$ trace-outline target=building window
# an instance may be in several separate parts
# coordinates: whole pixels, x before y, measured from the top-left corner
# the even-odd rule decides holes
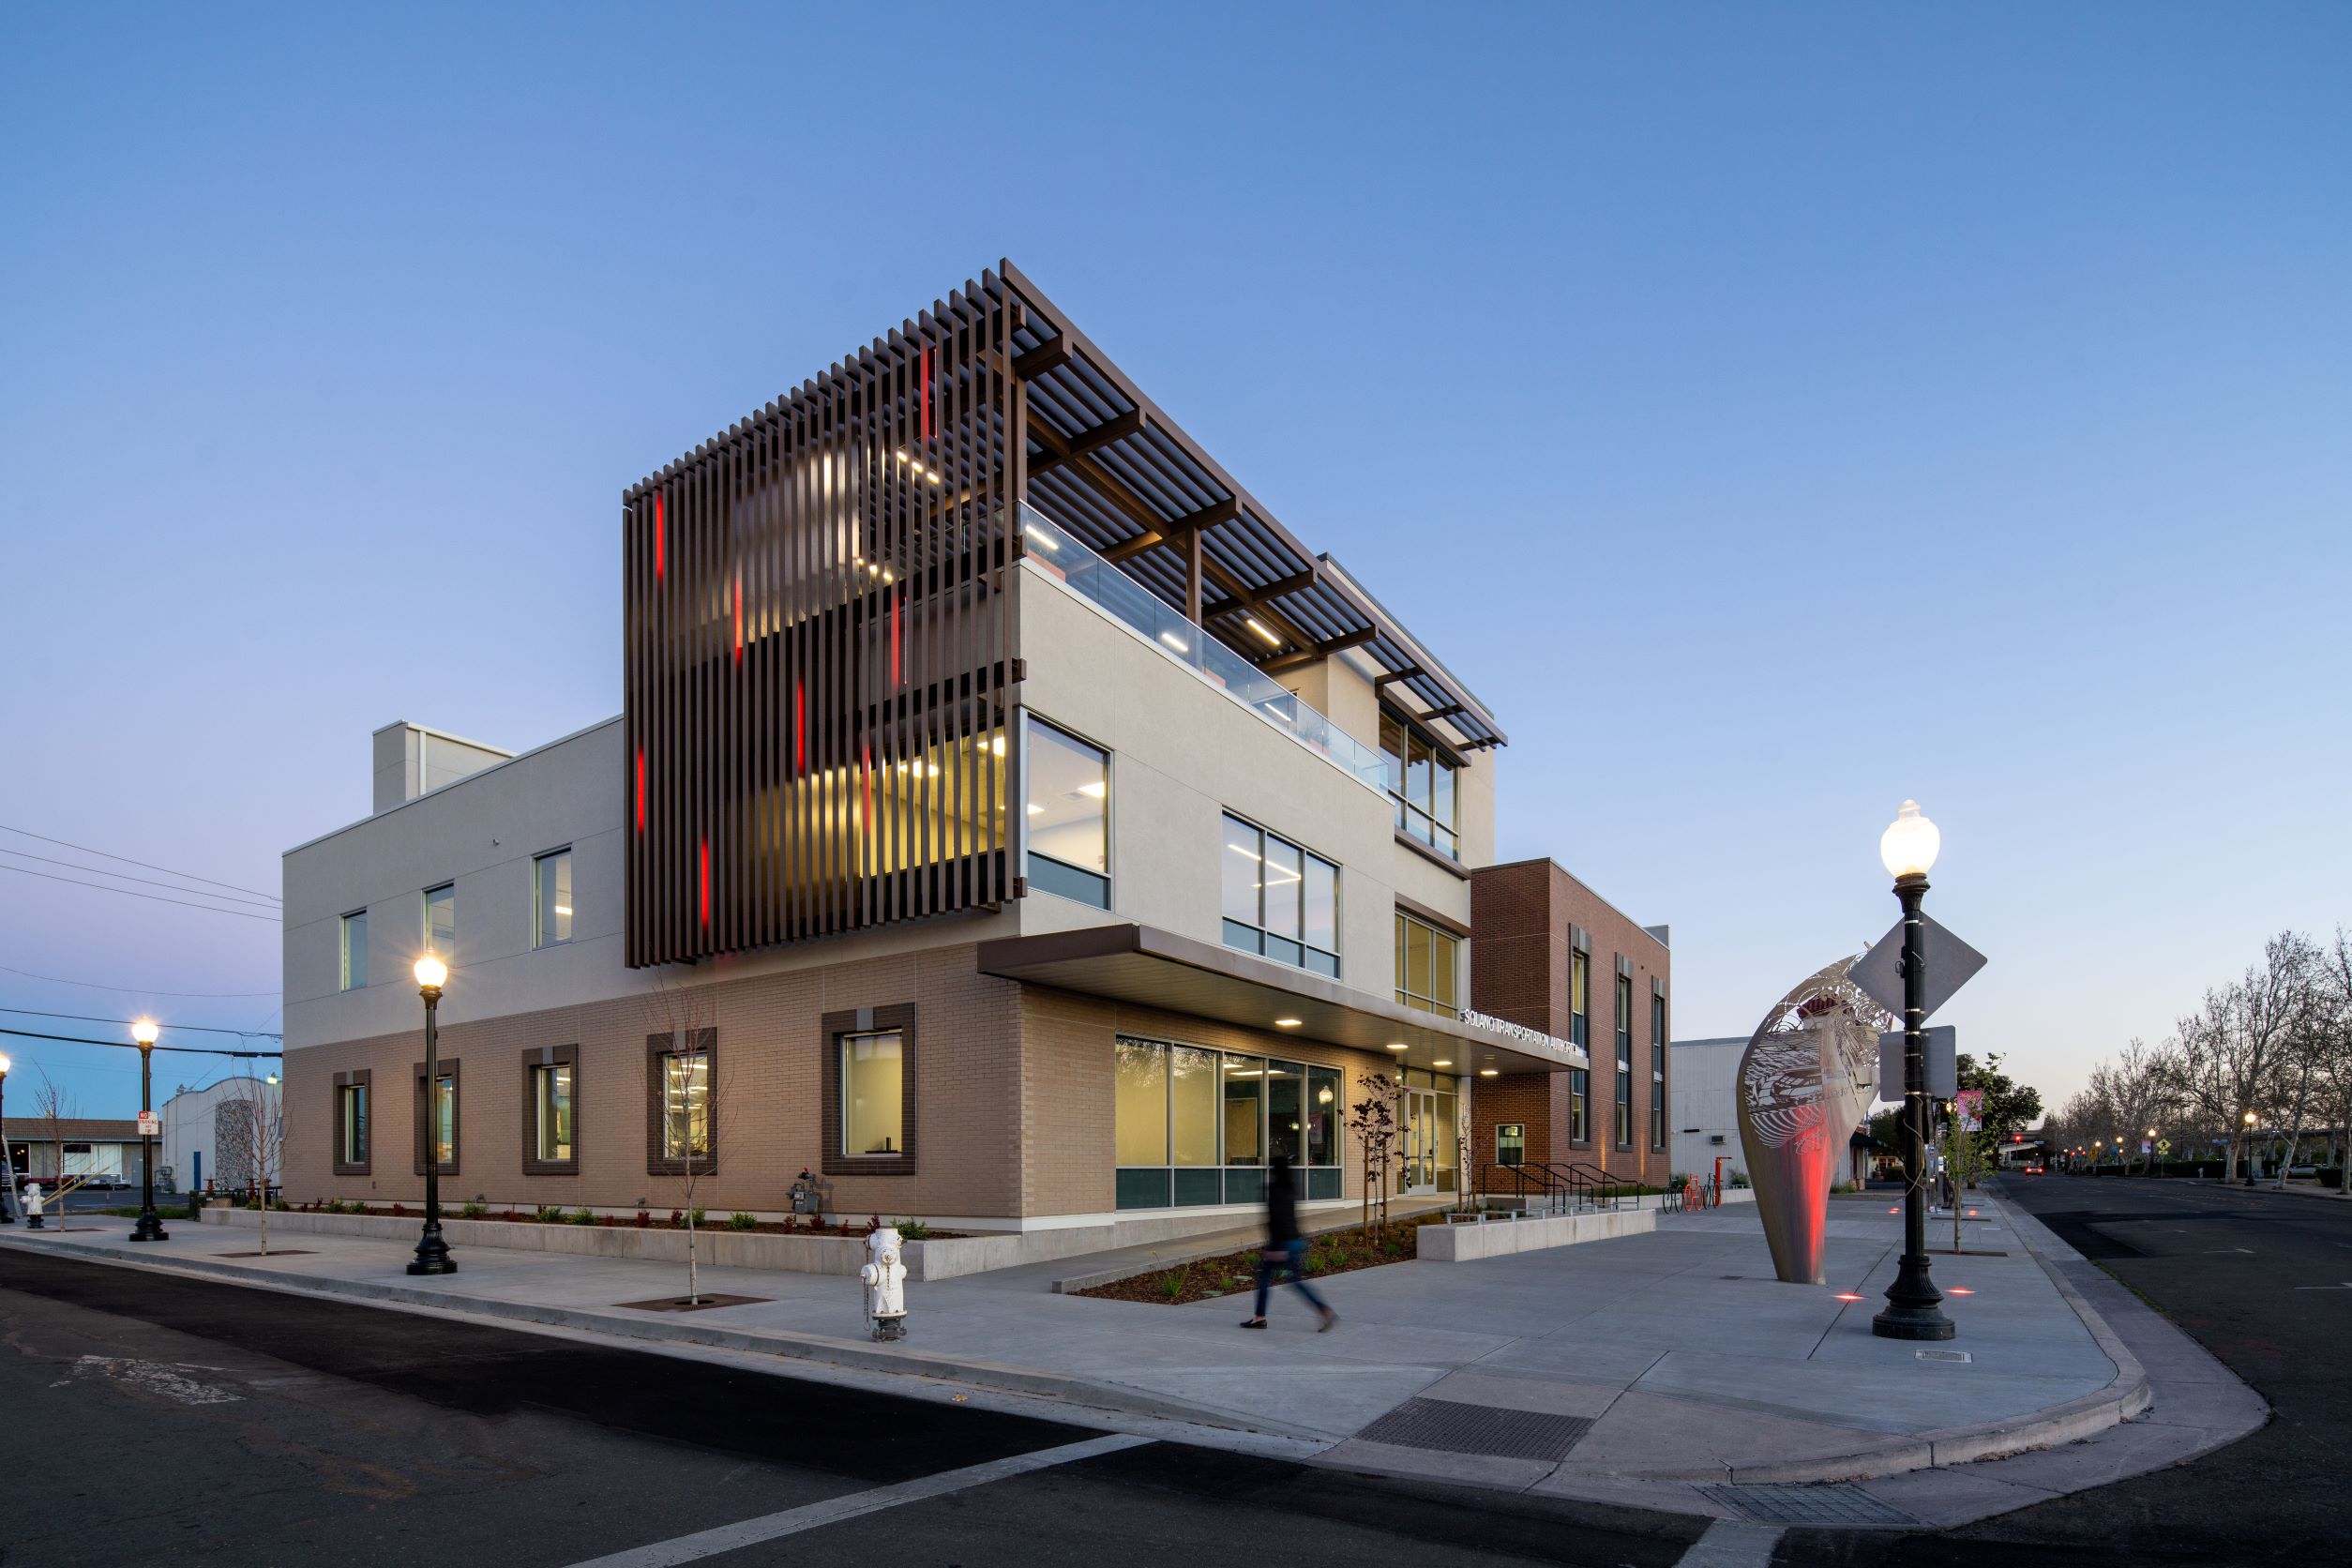
[[[1581,1049],[1589,1049],[1589,1010],[1590,954],[1581,948],[1573,948],[1571,954],[1570,979],[1570,1043]]]
[[[1629,974],[1620,972],[1615,980],[1616,1112],[1615,1139],[1620,1147],[1631,1148],[1633,1142],[1632,1096],[1632,980]]]
[[[569,1063],[532,1067],[532,1102],[534,1109],[534,1158],[543,1164],[570,1163],[573,1159],[573,1067]]]
[[[1651,1128],[1653,1148],[1664,1151],[1666,1141],[1666,1000],[1663,991],[1653,988],[1651,1012],[1652,1084]]]
[[[1108,852],[1109,773],[1108,753],[1033,717],[1028,724],[1027,876],[1033,887],[1099,908],[1110,907]]]
[[[424,1063],[415,1063],[413,1071],[415,1112],[415,1167],[417,1174],[422,1175],[430,1148],[443,1174],[458,1174],[460,1156],[460,1063],[454,1058],[442,1057],[437,1063],[439,1079],[429,1105]]]
[[[903,1123],[904,1080],[902,1039],[897,1031],[844,1035],[839,1039],[842,1137],[840,1151],[844,1155],[897,1156],[905,1153],[899,1143]]]
[[[662,1158],[680,1162],[709,1157],[712,1151],[711,1125],[711,1051],[691,1047],[670,1050],[662,1055]]]
[[[1399,911],[1395,918],[1396,1000],[1406,1006],[1451,1017],[1458,1016],[1457,972],[1459,939]]]
[[[425,891],[423,897],[423,939],[426,950],[454,965],[454,884],[444,884]]]
[[[1455,808],[1455,764],[1445,750],[1403,716],[1383,710],[1380,721],[1380,746],[1388,764],[1388,786],[1393,804],[1396,830],[1451,858],[1459,858]]]
[[[1336,932],[1337,867],[1241,819],[1228,815],[1222,822],[1223,936],[1227,945],[1336,978],[1339,972]]]
[[[574,906],[573,892],[573,854],[569,847],[539,856],[534,860],[535,923],[534,946],[540,948],[567,942],[572,940]]]
[[[365,1072],[339,1076],[335,1093],[337,1122],[334,1162],[338,1174],[364,1173],[369,1162],[369,1082]]]
[[[1589,1069],[1571,1069],[1569,1075],[1569,1116],[1571,1143],[1578,1145],[1588,1145],[1590,1141],[1589,1116],[1590,1076]]]
[[[368,983],[367,912],[362,910],[342,915],[340,922],[340,988],[346,990],[364,988]]]
[[[1339,1070],[1121,1036],[1114,1044],[1115,1206],[1128,1210],[1262,1202],[1264,1168],[1272,1154],[1284,1154],[1299,1171],[1302,1198],[1333,1199],[1341,1196],[1342,1075]]]
[[[1525,1158],[1525,1123],[1497,1123],[1495,1127],[1495,1163],[1504,1167],[1517,1167],[1523,1165]]]

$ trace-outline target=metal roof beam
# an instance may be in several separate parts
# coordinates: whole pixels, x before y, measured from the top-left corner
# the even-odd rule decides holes
[[[1034,379],[1070,362],[1075,355],[1076,341],[1075,335],[1066,332],[1016,357],[1013,362],[1013,374],[1023,380]]]
[[[1363,627],[1319,643],[1312,643],[1304,649],[1264,661],[1259,668],[1269,674],[1277,674],[1320,661],[1336,654],[1370,641],[1380,635],[1379,627]]]
[[[1048,453],[1029,465],[1033,477],[1129,436],[1139,433],[1148,425],[1143,410],[1137,408],[1068,438],[1043,427],[1033,415],[1032,428],[1048,447]]]
[[[1376,676],[1374,683],[1376,691],[1389,685],[1420,677],[1426,672],[1418,665],[1408,665],[1401,669]]]
[[[1303,591],[1315,583],[1318,575],[1310,569],[1278,579],[1260,587],[1221,600],[1205,608],[1205,615],[1214,616],[1260,607],[1266,600]]]
[[[1119,563],[1199,529],[1237,520],[1239,513],[1238,499],[1229,498],[1172,520],[1149,523],[1138,537],[1123,542],[1102,553],[1107,560]]]

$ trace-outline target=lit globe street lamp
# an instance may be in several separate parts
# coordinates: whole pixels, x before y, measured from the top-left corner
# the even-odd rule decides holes
[[[140,1117],[143,1188],[143,1208],[129,1238],[133,1242],[157,1242],[168,1240],[154,1205],[154,1139],[147,1130],[152,1114],[151,1094],[151,1054],[160,1031],[152,1020],[143,1018],[130,1027],[141,1054],[142,1100]]]
[[[2147,1129],[2148,1175],[2152,1180],[2157,1174],[2157,1153],[2155,1143],[2158,1134],[2158,1128],[2151,1126]]]
[[[11,1063],[6,1055],[0,1053],[0,1225],[14,1225],[16,1204],[15,1173],[8,1153],[5,1128],[5,1080]]]
[[[1902,968],[1905,1006],[1903,1152],[1907,1180],[1905,1197],[1905,1245],[1896,1278],[1885,1292],[1887,1305],[1872,1320],[1877,1336],[1911,1340],[1949,1340],[1956,1328],[1940,1311],[1940,1293],[1931,1281],[1924,1232],[1925,1130],[1926,1126],[1924,947],[1922,906],[1928,884],[1926,877],[1939,852],[1940,833],[1914,802],[1907,799],[1881,838],[1880,853],[1903,912]]]
[[[437,1007],[447,974],[447,966],[430,952],[417,960],[413,970],[425,1005],[425,1079],[424,1114],[428,1121],[424,1135],[425,1214],[421,1236],[413,1259],[405,1267],[410,1275],[453,1274],[458,1269],[443,1236],[439,1202],[440,1122],[441,1104],[437,1054]]]
[[[2245,1175],[2242,1184],[2250,1188],[2255,1185],[2254,1171],[2254,1152],[2253,1146],[2253,1139],[2257,1123],[2256,1113],[2250,1108],[2242,1114],[2245,1130]]]

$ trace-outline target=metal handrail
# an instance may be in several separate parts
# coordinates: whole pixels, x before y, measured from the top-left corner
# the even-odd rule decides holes
[[[1590,1207],[1615,1209],[1622,1199],[1610,1190],[1622,1184],[1604,1168],[1583,1161],[1553,1162],[1555,1168],[1569,1186],[1571,1193]]]
[[[1513,1194],[1523,1209],[1526,1205],[1530,1181],[1541,1194],[1547,1208],[1551,1207],[1559,1195],[1559,1184],[1554,1173],[1545,1166],[1539,1164],[1504,1165],[1494,1161],[1480,1166],[1476,1175],[1477,1194],[1482,1205],[1489,1195],[1500,1196],[1488,1178],[1488,1172],[1505,1172],[1511,1179]]]

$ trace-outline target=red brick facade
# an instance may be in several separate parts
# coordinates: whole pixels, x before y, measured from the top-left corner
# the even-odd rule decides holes
[[[1627,1180],[1662,1184],[1669,1172],[1672,1127],[1660,1134],[1653,1108],[1669,1103],[1670,1081],[1653,1078],[1653,1048],[1671,1038],[1671,958],[1667,946],[1548,859],[1481,868],[1473,876],[1470,996],[1473,1008],[1564,1039],[1576,1037],[1570,1000],[1572,963],[1579,934],[1589,964],[1587,1048],[1592,1062],[1583,1138],[1574,1136],[1571,1073],[1515,1075],[1479,1082],[1474,1094],[1473,1142],[1481,1166],[1495,1159],[1497,1124],[1523,1125],[1528,1163],[1591,1164]],[[1616,980],[1621,966],[1630,982],[1630,1141],[1621,1143],[1615,1136]],[[1667,1029],[1654,1039],[1652,997],[1664,995]]]

